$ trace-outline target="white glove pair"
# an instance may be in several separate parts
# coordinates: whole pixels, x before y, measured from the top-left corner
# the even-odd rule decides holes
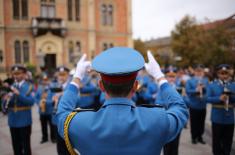
[[[163,77],[164,77],[164,74],[163,74],[159,65],[155,59],[154,58],[151,52],[149,51],[148,50],[147,54],[149,62],[147,63],[145,63],[145,68],[147,72],[157,80],[158,80]],[[91,63],[90,61],[86,61],[86,54],[83,54],[83,55],[79,61],[78,61],[75,72],[73,76],[75,78],[79,78],[81,80],[83,79],[87,70],[91,68]]]
[[[79,61],[78,61],[75,72],[73,76],[73,78],[79,78],[81,80],[84,78],[86,71],[90,69],[91,67],[91,63],[90,61],[86,61],[86,54],[83,54]]]
[[[163,74],[159,65],[155,59],[150,51],[149,52],[148,50],[147,55],[149,62],[147,63],[145,63],[145,68],[147,72],[157,80],[159,80],[159,79],[164,77],[164,74]]]

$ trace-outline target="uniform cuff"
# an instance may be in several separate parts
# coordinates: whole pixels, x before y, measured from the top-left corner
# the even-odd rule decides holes
[[[162,80],[161,79],[158,83],[158,85],[160,88],[162,84],[163,86],[163,84],[169,82],[165,79]]]
[[[74,83],[73,81],[69,83],[73,85],[76,86],[77,89],[79,89],[79,85],[75,82]]]

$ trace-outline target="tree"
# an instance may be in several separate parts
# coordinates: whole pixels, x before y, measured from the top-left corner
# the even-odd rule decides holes
[[[231,37],[229,33],[225,29],[222,24],[214,26],[213,28],[207,29],[202,25],[199,25],[194,17],[191,17],[187,15],[176,25],[175,29],[171,32],[172,41],[171,45],[174,52],[178,55],[182,57],[182,61],[178,65],[182,67],[184,66],[188,66],[200,63],[208,66],[215,66],[222,63],[233,63],[232,59],[231,46]]]
[[[147,54],[146,56],[146,54],[147,48],[145,44],[141,39],[136,39],[138,40],[134,40],[134,49],[138,51],[142,54],[145,59],[146,59]]]

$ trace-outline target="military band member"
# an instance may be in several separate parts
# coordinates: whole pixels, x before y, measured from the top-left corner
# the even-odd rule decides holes
[[[82,84],[80,88],[80,97],[78,99],[77,103],[77,107],[88,108],[93,108],[95,104],[95,99],[97,98],[95,98],[98,92],[97,87],[92,78],[89,74],[86,74],[84,78],[83,78],[81,82]]]
[[[64,141],[61,137],[58,132],[57,125],[57,120],[55,116],[55,114],[56,114],[59,102],[60,99],[63,94],[63,92],[66,88],[71,80],[70,81],[69,74],[70,70],[67,67],[63,66],[59,66],[56,71],[57,79],[56,88],[59,90],[55,90],[52,98],[54,105],[54,111],[52,117],[52,122],[55,127],[57,135],[57,151],[58,155],[69,155],[69,153],[67,149]]]
[[[208,79],[204,77],[204,67],[201,65],[196,65],[194,69],[194,76],[186,82],[186,91],[189,101],[190,118],[190,122],[191,136],[192,144],[197,144],[197,142],[202,143],[200,144],[205,144],[205,141],[203,140],[203,136],[205,124],[206,110],[206,96],[205,91],[208,84]]]
[[[48,131],[47,129],[49,125],[50,131],[50,135],[51,141],[54,143],[56,141],[55,132],[54,128],[52,124],[52,123],[53,103],[51,99],[53,93],[50,92],[50,85],[49,87],[50,82],[49,78],[45,73],[42,77],[42,79],[40,84],[35,95],[35,101],[39,107],[40,120],[41,124],[42,135],[41,144],[47,142],[48,140]]]
[[[231,80],[231,76],[229,72],[230,72],[231,66],[227,64],[222,64],[218,66],[217,71],[217,75],[218,79],[214,81],[208,86],[207,93],[207,97],[208,102],[212,104],[211,118],[212,124],[212,150],[214,155],[230,155],[232,143],[233,142],[234,124],[234,118],[235,96],[235,82]]]
[[[6,104],[8,109],[8,124],[10,128],[13,150],[15,155],[31,155],[31,146],[30,141],[32,122],[31,106],[33,105],[34,101],[34,100],[32,96],[33,86],[25,80],[26,75],[26,71],[27,71],[25,67],[21,65],[14,65],[11,69],[15,82],[14,83],[12,87],[11,85],[11,92],[4,96],[4,104]]]
[[[88,109],[77,109],[78,112],[71,113],[76,106],[76,96],[79,94],[78,91],[87,68],[91,63],[85,60],[86,56],[84,55],[77,64],[76,72],[73,80],[61,98],[57,113],[58,129],[61,136],[64,137],[68,148],[72,155],[77,153],[72,149],[74,148],[82,154],[91,155],[102,155],[107,154],[111,155],[130,154],[141,155],[145,154],[152,155],[160,154],[162,146],[176,137],[183,127],[187,120],[188,114],[185,103],[179,94],[175,90],[171,88],[160,69],[158,64],[153,57],[151,53],[148,53],[149,63],[145,64],[146,69],[154,78],[158,82],[159,88],[163,95],[166,99],[166,103],[169,108],[165,110],[159,106],[149,105],[136,106],[131,99],[137,88],[138,84],[136,77],[138,71],[144,67],[144,60],[140,53],[130,48],[120,47],[115,47],[107,50],[98,55],[92,62],[92,68],[101,74],[101,78],[99,85],[101,89],[106,95],[106,100],[100,109],[96,112]]]

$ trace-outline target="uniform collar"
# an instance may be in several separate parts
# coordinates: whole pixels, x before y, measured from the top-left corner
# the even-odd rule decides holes
[[[103,105],[103,107],[105,107],[109,105],[128,105],[134,107],[135,107],[135,103],[131,100],[127,98],[117,97],[113,98],[111,98],[106,100]]]
[[[66,82],[62,84],[63,91],[64,89],[65,91],[65,89],[67,86],[69,82],[69,80],[66,81]]]
[[[23,80],[19,82],[16,82],[16,85],[20,88],[23,84],[25,81],[26,80]]]

